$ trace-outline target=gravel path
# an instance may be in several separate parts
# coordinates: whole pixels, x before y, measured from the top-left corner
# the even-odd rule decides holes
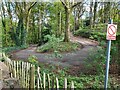
[[[89,55],[90,54],[94,52],[97,48],[98,44],[97,42],[92,40],[80,37],[75,37],[71,35],[70,36],[70,40],[73,42],[78,42],[83,45],[83,48],[81,50],[73,52],[61,54],[62,56],[62,58],[56,58],[51,55],[53,54],[49,54],[37,53],[35,51],[37,47],[36,46],[32,46],[26,49],[18,51],[14,53],[13,54],[12,59],[14,59],[27,60],[28,57],[32,55],[35,55],[38,59],[39,62],[44,63],[51,64],[64,67],[78,66],[82,64],[84,64],[84,60],[86,60]]]

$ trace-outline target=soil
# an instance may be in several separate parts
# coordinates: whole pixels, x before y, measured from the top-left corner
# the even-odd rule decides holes
[[[25,60],[25,61],[27,60],[29,56],[33,55],[37,57],[39,62],[42,63],[52,64],[56,66],[68,67],[81,66],[81,65],[84,66],[84,60],[87,59],[87,58],[91,52],[95,51],[96,49],[97,51],[98,42],[97,42],[93,40],[88,39],[80,37],[74,37],[71,33],[70,37],[70,41],[73,42],[77,42],[83,45],[83,48],[77,51],[66,53],[61,53],[62,58],[61,56],[61,58],[57,58],[52,55],[53,54],[45,53],[37,53],[36,50],[37,46],[33,45],[29,47],[26,49],[17,51],[12,53],[12,59],[19,60]]]

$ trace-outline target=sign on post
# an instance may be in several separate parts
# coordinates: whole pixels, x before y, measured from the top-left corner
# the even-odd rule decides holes
[[[107,35],[106,39],[109,40],[116,40],[116,35],[117,29],[117,25],[112,24],[108,24],[107,31]]]
[[[109,74],[109,70],[110,56],[111,42],[111,40],[116,40],[116,37],[117,25],[115,25],[114,26],[113,21],[114,20],[110,19],[110,25],[109,23],[107,29],[107,33],[106,37],[107,35],[106,39],[108,40],[107,50],[107,54],[106,67],[105,79],[104,86],[105,90],[107,90],[108,78]]]

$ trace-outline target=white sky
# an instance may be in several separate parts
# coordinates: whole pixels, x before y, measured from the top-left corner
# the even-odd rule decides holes
[[[57,2],[61,0],[0,0],[0,2],[4,1],[9,2],[36,2],[34,1],[39,2]],[[120,2],[120,0],[98,0],[96,1],[102,2]],[[82,0],[69,0],[71,1],[80,2],[84,0]],[[88,0],[89,3],[91,0]],[[95,3],[95,0],[93,0],[94,1]]]

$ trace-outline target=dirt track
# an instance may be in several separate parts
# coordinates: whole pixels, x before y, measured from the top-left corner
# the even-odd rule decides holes
[[[44,63],[51,64],[64,67],[78,66],[84,64],[84,60],[87,59],[87,58],[91,52],[93,52],[97,49],[98,43],[95,41],[89,40],[91,39],[87,39],[80,37],[75,37],[71,35],[70,36],[70,40],[73,42],[78,42],[83,45],[83,48],[81,50],[73,52],[61,54],[62,56],[62,58],[58,58],[52,57],[52,55],[50,54],[36,53],[36,51],[35,51],[37,47],[33,46],[30,47],[26,49],[18,51],[14,53],[13,52],[13,57],[11,58],[16,59],[23,60],[27,60],[28,57],[32,55],[35,55],[38,59],[39,62]]]

